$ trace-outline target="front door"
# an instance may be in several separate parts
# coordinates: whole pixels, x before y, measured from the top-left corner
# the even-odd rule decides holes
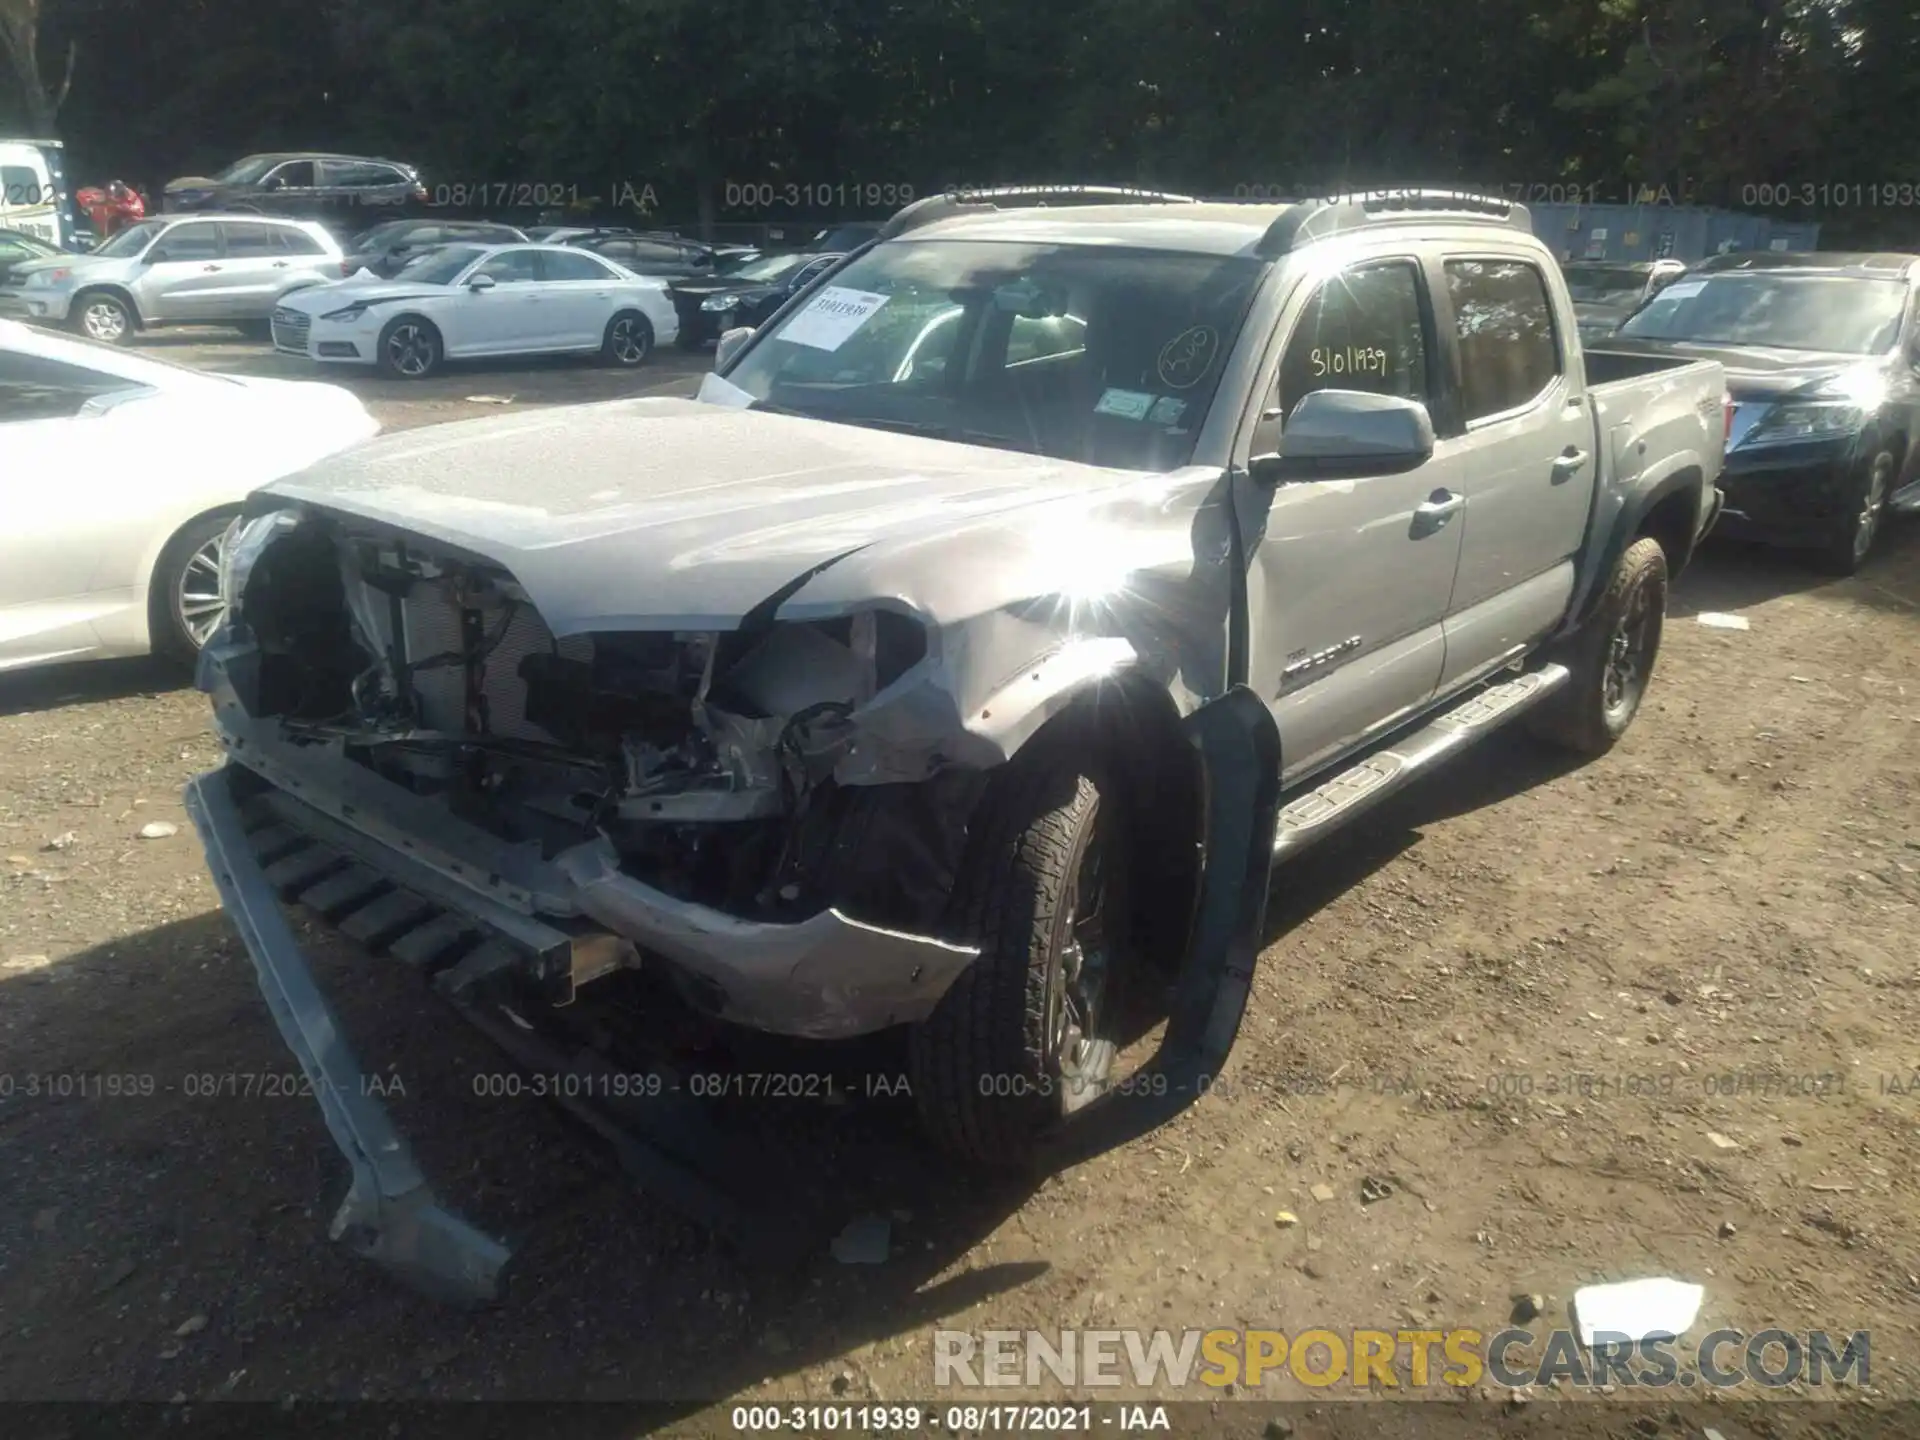
[[[538,252],[523,247],[495,253],[466,278],[486,275],[496,282],[490,289],[464,294],[453,308],[453,328],[445,337],[447,353],[475,355],[509,354],[549,348],[554,326],[542,293]]]
[[[1577,358],[1570,359],[1571,316],[1555,317],[1546,278],[1535,262],[1517,257],[1449,255],[1444,258],[1445,293],[1440,307],[1457,348],[1466,501],[1461,559],[1447,623],[1447,660],[1441,687],[1451,687],[1508,661],[1554,626],[1565,615],[1574,580],[1574,560],[1587,530],[1596,469],[1594,420]]]
[[[1460,463],[1442,449],[1426,464],[1406,474],[1290,482],[1269,488],[1242,476],[1235,508],[1259,522],[1249,538],[1250,682],[1268,701],[1280,730],[1287,780],[1294,781],[1422,707],[1436,692],[1444,657],[1443,623],[1463,539],[1457,509]],[[1287,338],[1249,449],[1253,455],[1274,450],[1286,415],[1306,392],[1332,388],[1396,395],[1430,405],[1439,394],[1439,356],[1425,274],[1413,256],[1394,256],[1357,262],[1313,286],[1281,324]]]
[[[220,227],[213,221],[196,221],[173,226],[148,250],[144,267],[132,286],[144,318],[169,323],[218,323],[222,318],[230,285]]]
[[[83,654],[100,644],[94,621],[125,601],[123,596],[100,596],[93,589],[103,515],[113,514],[119,497],[111,493],[129,471],[115,462],[129,443],[139,443],[138,426],[122,423],[123,410],[91,415],[88,402],[139,388],[127,380],[82,366],[0,349],[0,504],[8,522],[0,527],[0,670]]]

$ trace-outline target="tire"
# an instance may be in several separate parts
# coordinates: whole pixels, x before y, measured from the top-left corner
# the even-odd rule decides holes
[[[418,315],[401,315],[388,322],[381,332],[377,344],[377,365],[380,373],[389,379],[410,380],[426,379],[438,372],[444,360],[444,348],[437,329],[428,321]]]
[[[1888,451],[1880,451],[1854,481],[1848,497],[1849,521],[1817,555],[1816,560],[1822,570],[1838,576],[1851,576],[1859,570],[1869,556],[1881,530],[1898,465],[1895,455]]]
[[[239,322],[235,327],[243,336],[250,340],[271,342],[272,338],[271,320],[258,319]]]
[[[644,364],[651,355],[654,344],[654,331],[648,319],[637,311],[622,311],[609,320],[604,336],[601,356],[603,363],[615,368],[632,369]]]
[[[220,591],[220,550],[233,513],[223,512],[197,518],[172,536],[156,565],[149,591],[149,632],[154,653],[190,663],[224,616],[227,598]],[[217,610],[195,602],[211,599]]]
[[[1592,615],[1554,657],[1572,671],[1568,683],[1535,713],[1530,728],[1543,739],[1584,755],[1597,756],[1608,752],[1626,732],[1641,705],[1657,659],[1667,598],[1668,576],[1665,554],[1657,540],[1647,536],[1634,541],[1619,558],[1605,592]]]
[[[128,301],[110,291],[92,290],[82,292],[74,298],[69,313],[68,326],[76,333],[94,340],[117,345],[127,345],[138,328],[137,319]]]
[[[981,950],[928,1018],[913,1028],[909,1042],[910,1075],[924,1130],[937,1146],[957,1159],[985,1168],[1008,1169],[1028,1165],[1042,1136],[1099,1094],[1112,1072],[1132,957],[1123,901],[1128,894],[1121,808],[1090,765],[1061,746],[1049,744],[1041,754],[1031,747],[993,776],[974,813],[967,853],[948,905],[951,933]],[[1075,969],[1099,997],[1077,1015],[1064,1002]],[[1082,918],[1091,906],[1104,925]]]

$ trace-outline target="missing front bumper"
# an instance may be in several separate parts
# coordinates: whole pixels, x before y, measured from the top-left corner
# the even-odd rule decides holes
[[[331,1224],[331,1235],[358,1253],[381,1264],[413,1287],[438,1298],[476,1304],[498,1299],[511,1252],[439,1204],[383,1106],[368,1091],[363,1072],[313,978],[302,951],[253,852],[227,770],[220,770],[196,778],[185,790],[186,807],[201,836],[214,882],[255,966],[260,986],[278,1028],[310,1083],[332,1137],[352,1169],[350,1191]]]

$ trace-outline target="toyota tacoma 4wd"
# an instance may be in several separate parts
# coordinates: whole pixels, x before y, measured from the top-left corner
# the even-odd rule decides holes
[[[228,763],[192,782],[186,799],[273,1013],[354,1173],[333,1234],[420,1284],[466,1298],[494,1295],[508,1250],[440,1205],[359,1069],[279,907],[295,900],[366,947],[417,969],[520,1062],[580,991],[634,966],[667,978],[709,1022],[828,1042],[904,1026],[913,1097],[933,1139],[966,1166],[1031,1165],[1120,1142],[1202,1095],[1233,1043],[1260,948],[1272,868],[1510,720],[1590,756],[1617,742],[1641,705],[1657,655],[1668,587],[1715,516],[1728,414],[1718,363],[1583,351],[1560,270],[1518,205],[1418,190],[1258,206],[1080,187],[944,194],[912,205],[753,332],[729,332],[696,398],[643,398],[435,427],[381,439],[256,492],[226,546],[227,623],[200,660]],[[1119,1078],[1119,1000],[1131,985],[1166,1003],[1158,1053]],[[673,1163],[698,1164],[676,1109]]]

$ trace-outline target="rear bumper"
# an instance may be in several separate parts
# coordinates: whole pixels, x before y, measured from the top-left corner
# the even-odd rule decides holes
[[[472,1304],[497,1298],[510,1251],[446,1209],[437,1200],[382,1105],[375,1099],[334,1015],[324,1000],[250,843],[232,785],[232,767],[199,776],[186,787],[185,804],[200,835],[223,905],[245,944],[273,1019],[311,1086],[329,1131],[351,1169],[351,1186],[330,1227],[330,1235],[427,1294]]]

